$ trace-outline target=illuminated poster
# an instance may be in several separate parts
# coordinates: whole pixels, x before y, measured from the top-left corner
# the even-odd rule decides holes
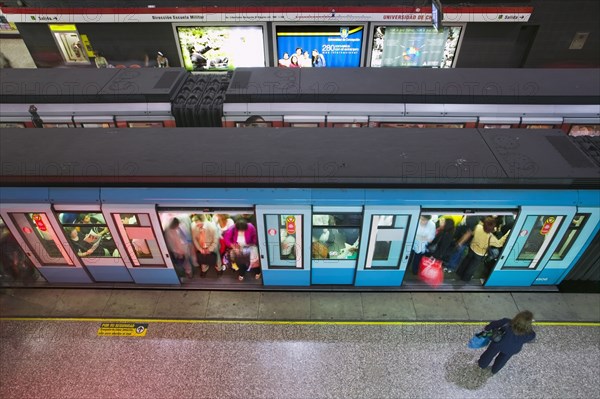
[[[360,63],[364,26],[342,26],[309,25],[305,26],[276,26],[278,66],[283,67],[359,67]]]
[[[262,26],[226,26],[218,27],[196,26],[177,26],[177,33],[183,59],[183,64],[187,70],[200,71],[232,70],[238,67],[265,67],[263,31]]]
[[[447,68],[452,67],[462,27],[445,27],[438,32],[432,27],[379,26],[375,28],[371,63],[371,67],[424,67]]]
[[[77,30],[76,25],[72,24],[48,24],[49,28],[53,35],[58,48],[66,64],[90,64],[85,47]]]

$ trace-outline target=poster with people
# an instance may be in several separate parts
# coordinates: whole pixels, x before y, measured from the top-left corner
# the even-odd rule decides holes
[[[462,28],[457,26],[445,27],[438,32],[433,27],[425,26],[420,27],[400,26],[377,26],[374,31],[370,67],[419,67],[452,68]]]
[[[319,67],[360,67],[364,26],[317,25],[297,26],[280,25],[276,26],[278,66],[292,68]]]
[[[197,26],[177,26],[176,28],[185,69],[192,71],[207,71],[232,70],[238,67],[265,67],[265,62],[263,30],[262,26],[223,26],[219,27]]]

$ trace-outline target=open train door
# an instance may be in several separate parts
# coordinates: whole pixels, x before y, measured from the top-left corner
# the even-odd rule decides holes
[[[103,205],[102,209],[107,223],[111,230],[118,232],[117,247],[121,253],[126,254],[123,258],[135,283],[140,284],[160,284],[179,285],[180,281],[174,268],[165,243],[155,206],[151,204],[127,205],[112,205]]]
[[[362,245],[359,255],[355,286],[401,286],[410,256],[419,218],[420,207],[388,206],[366,206],[365,208],[361,238]]]
[[[576,213],[576,207],[545,207],[523,206],[516,221],[510,236],[506,243],[498,261],[485,285],[490,286],[531,286],[547,264],[561,241]]]

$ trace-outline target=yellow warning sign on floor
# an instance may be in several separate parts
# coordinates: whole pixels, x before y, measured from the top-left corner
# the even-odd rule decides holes
[[[97,336],[123,336],[142,337],[146,335],[148,327],[148,323],[102,323],[98,331]]]

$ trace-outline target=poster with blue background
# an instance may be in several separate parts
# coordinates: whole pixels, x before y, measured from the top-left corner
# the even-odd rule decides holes
[[[282,67],[360,67],[364,26],[318,25],[299,26],[276,26],[278,65]]]

